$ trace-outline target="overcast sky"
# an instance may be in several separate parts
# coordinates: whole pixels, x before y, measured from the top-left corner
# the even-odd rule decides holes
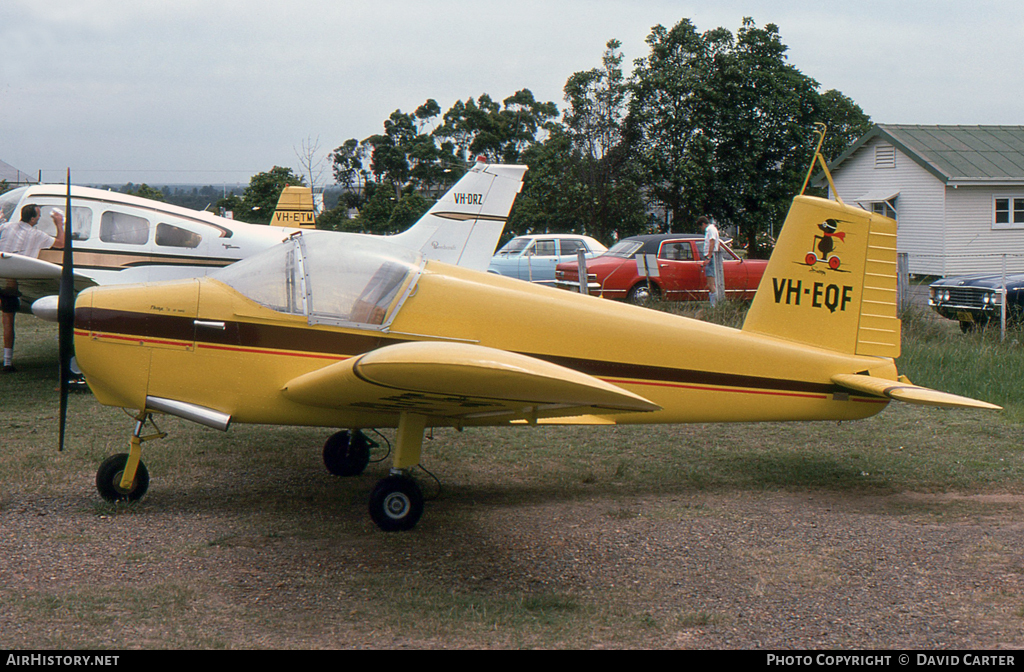
[[[395,108],[410,112],[431,97],[446,110],[456,101],[486,93],[499,100],[527,87],[538,98],[562,104],[562,87],[571,73],[597,67],[606,41],[620,39],[627,63],[647,54],[645,39],[653,26],[690,18],[701,32],[722,26],[736,32],[745,16],[778,26],[791,64],[820,83],[822,90],[839,89],[879,123],[1024,125],[1024,4],[1018,0],[973,0],[802,2],[779,0],[628,1],[350,0],[163,0],[1,0],[0,15],[0,160],[33,174],[42,169],[44,181],[61,181],[69,165],[76,183],[247,183],[252,174],[280,165],[298,168],[297,152],[306,138],[318,139],[323,153],[350,138],[363,139],[382,130],[382,123]]]

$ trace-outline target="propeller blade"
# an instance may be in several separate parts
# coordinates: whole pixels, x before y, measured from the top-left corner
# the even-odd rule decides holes
[[[67,188],[64,229],[65,233],[62,266],[58,299],[58,308],[60,376],[59,450],[62,451],[64,446],[68,398],[71,378],[71,360],[74,354],[74,277],[72,237],[71,180],[69,167],[67,174]]]

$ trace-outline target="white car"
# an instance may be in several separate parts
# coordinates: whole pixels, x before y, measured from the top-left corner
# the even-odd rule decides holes
[[[589,259],[604,253],[607,249],[604,245],[591,237],[575,234],[534,234],[514,237],[492,257],[487,272],[553,286],[555,281],[555,266],[564,261],[577,261],[578,251],[582,248]]]

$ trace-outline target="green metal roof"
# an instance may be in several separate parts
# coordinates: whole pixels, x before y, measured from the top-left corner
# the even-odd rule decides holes
[[[957,183],[1001,183],[1024,182],[1024,126],[901,125],[891,124],[877,124],[830,165],[830,170],[834,170],[858,149],[875,137],[881,136],[946,184]]]

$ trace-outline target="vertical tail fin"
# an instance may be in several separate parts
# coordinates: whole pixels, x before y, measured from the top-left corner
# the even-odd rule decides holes
[[[521,189],[523,177],[527,169],[525,165],[489,164],[478,162],[411,228],[390,238],[393,242],[421,251],[427,258],[482,271],[486,269],[494,252],[515,199]]]
[[[310,229],[315,228],[315,217],[314,200],[311,187],[302,186],[286,186],[282,192],[270,223],[271,226],[306,228]]]
[[[849,354],[898,358],[900,351],[900,324],[896,308],[896,222],[889,218],[838,202],[809,196],[797,196],[794,200],[742,329]]]

